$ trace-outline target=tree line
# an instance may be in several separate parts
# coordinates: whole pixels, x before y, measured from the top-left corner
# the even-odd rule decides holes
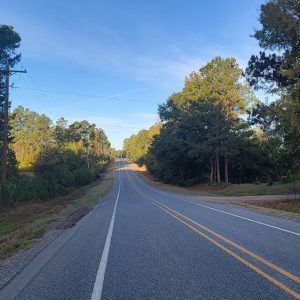
[[[139,133],[135,135],[133,135],[129,138],[125,139],[123,143],[123,153],[124,153],[134,161],[140,163],[138,164],[142,165],[146,163],[146,155],[154,137],[154,136],[158,135],[162,126],[159,122],[158,124],[153,125],[149,130],[143,130],[139,131]]]
[[[70,124],[63,118],[58,119],[54,125],[47,115],[34,112],[19,105],[9,115],[8,175],[6,180],[1,180],[0,187],[0,208],[4,206],[13,206],[20,202],[35,200],[42,200],[49,199],[73,189],[87,184],[101,176],[107,164],[117,153],[111,147],[104,130],[85,120],[74,122]],[[11,26],[0,25],[0,69],[4,68],[7,63],[12,67],[21,60],[21,54],[16,52],[20,45],[21,39]],[[5,76],[1,72],[0,77],[0,137],[2,142],[3,132],[3,123],[5,88]],[[3,152],[3,145],[0,141],[0,148]]]
[[[1,182],[1,206],[12,206],[19,202],[34,200],[43,200],[52,198],[58,195],[63,194],[73,189],[87,184],[100,177],[109,161],[115,156],[115,152],[111,147],[105,132],[87,121],[76,121],[68,125],[64,118],[58,119],[54,125],[50,118],[44,114],[39,114],[23,107],[19,106],[13,110],[10,116],[10,123],[9,168],[8,179]]]
[[[259,19],[262,28],[255,31],[254,36],[263,50],[257,55],[252,55],[245,71],[241,69],[234,58],[226,58],[216,57],[198,70],[187,76],[182,91],[172,94],[166,102],[158,107],[158,111],[161,122],[160,132],[145,139],[151,131],[142,131],[124,141],[124,151],[129,158],[141,164],[145,164],[150,172],[157,178],[165,182],[183,185],[192,185],[196,183],[233,183],[265,181],[271,183],[276,180],[289,181],[299,177],[300,161],[300,17],[300,6],[297,0],[285,1],[273,0],[262,5]],[[253,89],[263,89],[268,93],[277,94],[277,100],[269,104],[263,103],[255,97]]]

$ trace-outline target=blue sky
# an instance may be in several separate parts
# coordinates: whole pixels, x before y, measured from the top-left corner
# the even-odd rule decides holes
[[[197,69],[217,55],[224,57],[234,56],[241,66],[245,68],[250,55],[259,52],[257,41],[250,36],[258,25],[259,6],[265,1],[251,0],[180,0],[145,0],[111,1],[87,0],[83,1],[51,0],[13,0],[7,1],[1,0],[0,23],[13,25],[22,38],[22,60],[18,67],[25,67],[28,71],[27,75],[15,75],[11,78],[16,88],[11,89],[12,106],[22,105],[40,113],[45,113],[55,120],[62,115],[70,122],[85,119],[104,129],[114,147],[121,148],[123,139],[143,128],[147,128],[158,120],[157,113],[158,104],[163,103],[171,93],[182,89],[185,76]]]

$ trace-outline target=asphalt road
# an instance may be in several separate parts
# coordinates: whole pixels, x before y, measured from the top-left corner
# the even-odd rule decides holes
[[[210,202],[205,198],[198,200],[194,198],[158,190],[129,169],[127,162],[122,160],[111,192],[87,215],[72,228],[65,231],[43,251],[4,288],[0,292],[0,299],[175,299],[300,299],[300,223],[290,219],[225,204]]]

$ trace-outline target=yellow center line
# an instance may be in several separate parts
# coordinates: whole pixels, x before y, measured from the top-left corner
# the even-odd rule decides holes
[[[279,267],[258,255],[247,249],[237,244],[229,239],[199,223],[191,219],[175,210],[174,210],[169,207],[165,205],[160,203],[162,206],[177,214],[178,215],[194,224],[212,234],[245,253],[259,261],[272,268],[278,272],[293,280],[298,283],[300,283],[300,278],[297,276]],[[156,200],[151,200],[154,201]]]
[[[249,250],[239,245],[227,238],[210,229],[203,225],[191,219],[177,211],[151,198],[151,201],[154,201],[158,203],[162,206],[176,214],[180,216],[194,224],[212,234],[245,253],[259,261],[272,268],[278,272],[293,280],[298,283],[300,283],[300,278],[297,276],[279,267],[256,254]],[[140,190],[139,191],[140,193],[144,193]],[[150,197],[146,195],[146,196],[150,198]]]
[[[212,243],[226,252],[259,274],[297,299],[300,299],[300,294],[283,284],[271,276],[252,264],[235,253],[220,243],[188,223],[178,217],[179,216],[187,220],[214,235],[245,253],[270,267],[291,279],[295,280],[296,282],[300,282],[300,278],[275,265],[252,252],[237,244],[217,233],[202,225],[180,213],[157,201],[145,194],[135,186],[127,171],[127,176],[132,187],[144,198],[151,201],[155,205],[165,212],[195,232],[208,240]]]

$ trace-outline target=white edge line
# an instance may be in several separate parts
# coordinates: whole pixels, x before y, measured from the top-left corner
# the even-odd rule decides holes
[[[299,236],[300,236],[300,233],[295,232],[288,230],[275,226],[258,221],[241,216],[231,213],[227,212],[214,208],[210,207],[197,203],[196,203],[189,201],[183,200],[183,201],[196,205],[209,209],[216,211],[232,216],[242,219],[252,222],[269,227],[275,229],[283,231],[289,233]]]
[[[221,210],[204,205],[190,201],[185,200],[182,198],[166,193],[160,191],[152,188],[142,181],[134,171],[130,168],[131,172],[135,175],[136,179],[142,183],[145,186],[151,190],[152,190],[163,195],[165,195],[182,201],[199,206],[212,210],[225,214],[242,219],[255,223],[265,226],[275,229],[292,234],[298,236],[300,236],[300,233],[299,233],[285,229],[275,226],[258,221],[248,218],[238,215]]]
[[[91,298],[91,300],[100,300],[101,298],[103,287],[105,274],[108,258],[111,243],[114,224],[116,212],[116,210],[119,198],[120,192],[120,182],[119,180],[119,185],[118,192],[111,219],[104,247],[99,265],[96,278],[94,285],[93,292]]]

